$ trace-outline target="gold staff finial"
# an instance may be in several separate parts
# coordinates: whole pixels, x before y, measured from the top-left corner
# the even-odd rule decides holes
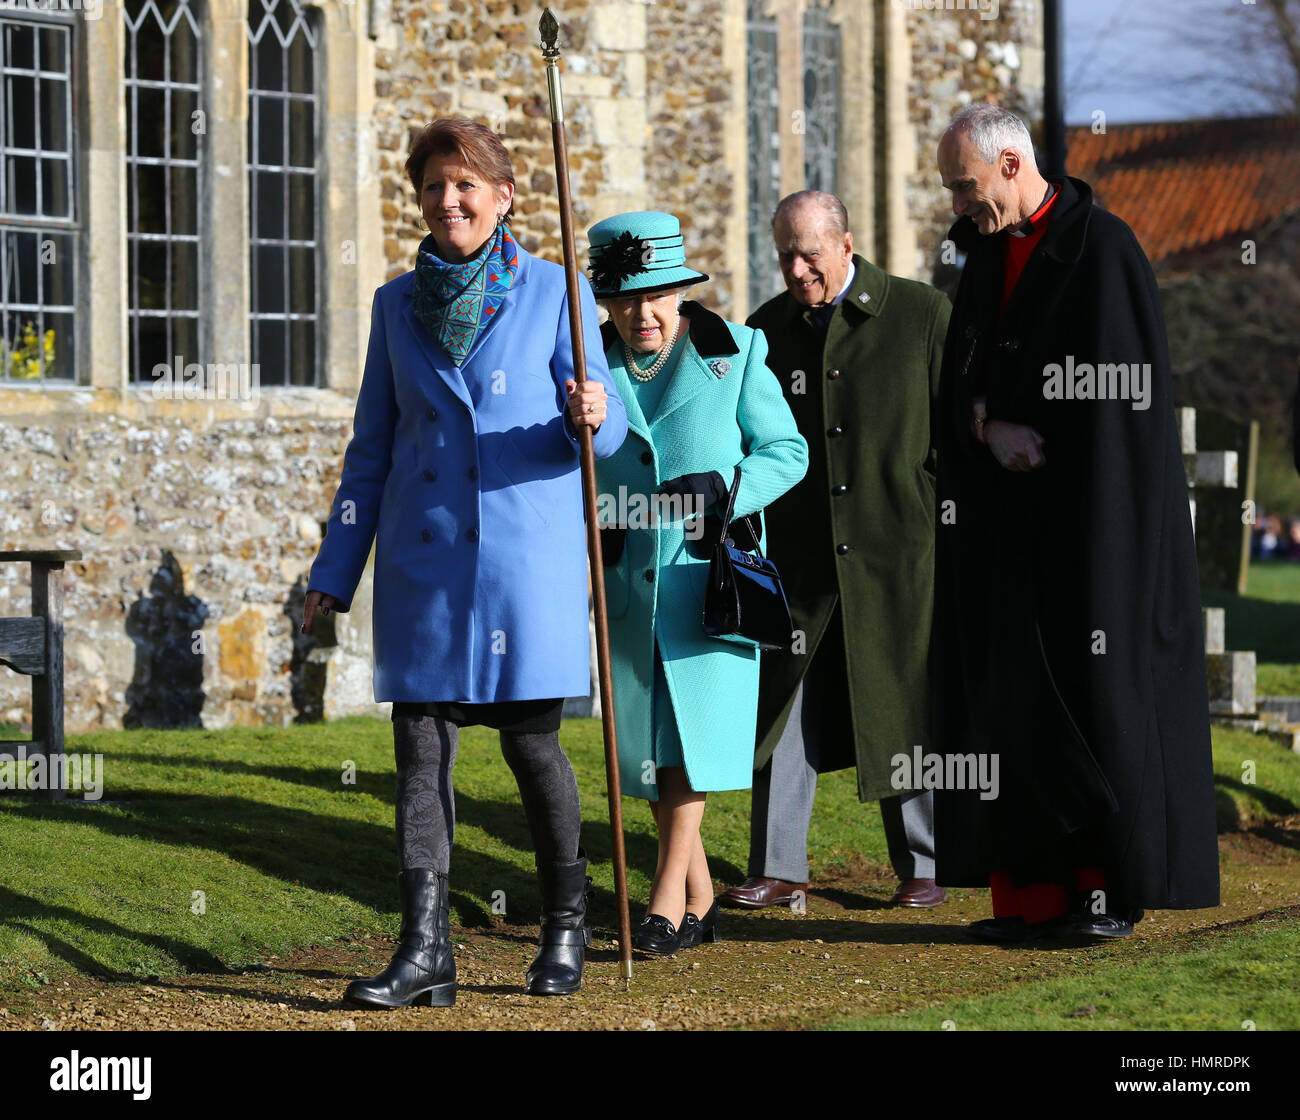
[[[548,61],[559,58],[560,51],[557,45],[559,30],[559,23],[548,6],[544,11],[539,24],[539,29],[542,39],[541,45],[544,58]]]

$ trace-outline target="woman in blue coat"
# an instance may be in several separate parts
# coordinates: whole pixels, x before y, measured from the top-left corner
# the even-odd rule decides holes
[[[400,947],[383,975],[349,984],[345,999],[364,1006],[452,1005],[456,974],[449,941],[447,879],[454,827],[452,776],[459,727],[477,723],[499,729],[503,754],[515,775],[535,847],[542,899],[541,946],[526,979],[530,994],[568,994],[580,987],[585,930],[585,858],[579,846],[580,813],[575,775],[557,740],[563,699],[590,690],[586,558],[577,427],[592,427],[597,458],[615,452],[627,434],[624,409],[602,361],[591,289],[581,284],[588,376],[581,390],[575,381],[563,268],[531,256],[509,234],[515,185],[507,152],[493,131],[467,119],[443,119],[428,126],[415,140],[406,167],[430,231],[418,250],[415,269],[382,286],[375,294],[367,360],[340,482],[320,549],[309,576],[303,631],[317,608],[347,611],[374,543],[374,694],[377,702],[392,701],[397,777],[396,816],[403,916]]]
[[[765,364],[767,347],[763,334],[724,320],[695,302],[682,302],[682,289],[708,278],[686,267],[679,222],[670,214],[637,211],[608,219],[589,230],[594,290],[611,317],[602,330],[611,378],[626,407],[629,433],[625,443],[597,467],[606,581],[622,791],[649,799],[659,833],[659,859],[645,918],[635,936],[637,948],[664,954],[717,938],[717,911],[700,829],[707,791],[749,788],[752,778],[759,676],[758,648],[704,635],[702,615],[711,546],[736,470],[741,472],[733,516],[753,515],[799,482],[807,470],[807,449],[775,376]],[[681,499],[676,509],[662,498]]]

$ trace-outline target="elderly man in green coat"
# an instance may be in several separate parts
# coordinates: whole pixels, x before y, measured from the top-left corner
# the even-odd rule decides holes
[[[809,447],[809,468],[804,480],[766,509],[769,555],[782,572],[795,629],[792,649],[762,657],[748,880],[722,896],[728,904],[754,908],[789,901],[808,888],[807,838],[818,774],[856,765],[860,800],[880,800],[891,860],[900,881],[893,902],[914,908],[940,905],[946,894],[934,881],[933,793],[917,789],[907,769],[917,747],[930,747],[930,640],[933,594],[935,458],[932,423],[950,306],[944,294],[927,285],[890,275],[854,253],[845,207],[834,195],[804,190],[781,201],[773,218],[773,233],[787,290],[758,309],[746,324],[764,332],[771,350],[768,359]]]

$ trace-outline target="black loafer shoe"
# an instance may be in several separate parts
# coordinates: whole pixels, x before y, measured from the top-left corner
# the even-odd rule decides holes
[[[1016,943],[1040,938],[1047,935],[1057,925],[1055,921],[1042,922],[1029,924],[1021,917],[990,918],[973,922],[967,928],[969,935],[977,940],[993,943]]]
[[[702,919],[689,912],[685,914],[679,936],[679,949],[694,948],[705,942],[715,943],[720,940],[718,905],[715,901]]]
[[[1132,935],[1136,923],[1140,922],[1145,914],[1141,909],[1132,911],[1106,912],[1099,914],[1087,912],[1074,914],[1060,926],[1059,933],[1064,935],[1106,938],[1124,938]]]
[[[671,955],[680,949],[680,936],[672,923],[666,917],[656,914],[648,914],[643,920],[633,938],[634,947],[645,952],[660,955]]]

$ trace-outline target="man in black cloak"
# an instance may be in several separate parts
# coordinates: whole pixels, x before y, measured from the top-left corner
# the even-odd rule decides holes
[[[1089,185],[1071,177],[1050,184],[1039,174],[1024,122],[995,106],[979,103],[957,113],[938,147],[938,167],[958,218],[948,238],[966,258],[945,344],[940,389],[935,631],[937,742],[944,753],[946,787],[936,790],[937,880],[945,886],[991,886],[994,918],[972,923],[973,936],[1013,942],[1055,930],[1108,938],[1128,936],[1145,908],[1191,909],[1219,905],[1218,853],[1199,588],[1186,479],[1174,414],[1165,327],[1154,275],[1130,228],[1094,204]],[[974,789],[961,775],[978,773],[997,780]]]

